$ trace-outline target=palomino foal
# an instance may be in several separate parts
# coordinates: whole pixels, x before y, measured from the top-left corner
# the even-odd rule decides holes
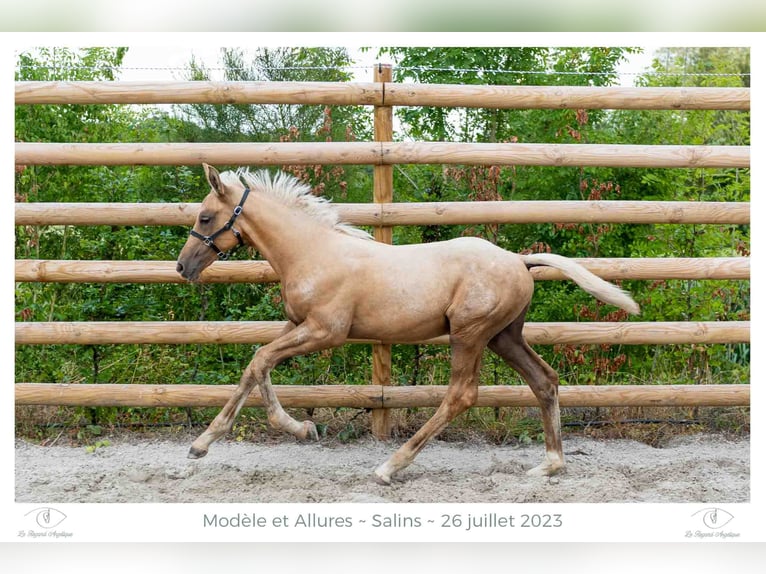
[[[245,371],[236,390],[210,426],[192,443],[189,458],[204,457],[211,443],[230,430],[236,416],[254,386],[259,388],[271,424],[300,438],[318,439],[316,429],[311,421],[298,422],[283,410],[271,385],[269,372],[287,358],[342,345],[347,338],[371,339],[385,342],[414,342],[448,334],[452,351],[450,380],[444,400],[433,416],[397,451],[374,471],[377,481],[389,485],[394,474],[409,465],[427,442],[476,401],[482,351],[487,346],[521,374],[540,403],[546,443],[546,459],[529,473],[550,476],[564,467],[560,430],[557,373],[532,350],[523,338],[522,328],[533,291],[533,280],[528,268],[541,265],[557,268],[596,298],[638,314],[639,308],[629,295],[567,258],[551,254],[516,255],[479,238],[463,238],[428,244],[393,246],[371,241],[369,234],[340,222],[338,213],[328,202],[311,194],[308,186],[281,172],[272,179],[267,172],[219,172],[205,164],[204,171],[212,190],[204,200],[192,231],[178,258],[177,270],[186,280],[197,281],[202,271],[216,260],[227,258],[227,250],[242,244],[253,245],[270,262],[280,278],[288,323],[282,335],[259,349]]]

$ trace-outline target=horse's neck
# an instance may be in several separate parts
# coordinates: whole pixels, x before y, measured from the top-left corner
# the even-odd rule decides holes
[[[326,233],[332,231],[299,209],[289,207],[266,195],[257,193],[250,209],[246,206],[243,215],[248,214],[244,219],[242,227],[245,235],[272,265],[281,278],[287,269],[294,268],[301,261],[313,257],[315,243],[317,239]]]

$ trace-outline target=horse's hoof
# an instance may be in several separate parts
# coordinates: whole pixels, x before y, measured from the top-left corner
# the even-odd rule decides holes
[[[319,441],[319,437],[317,429],[314,423],[310,421],[304,421],[304,439],[307,440]]]
[[[545,465],[540,465],[530,469],[526,471],[526,475],[532,477],[542,477],[548,475]]]
[[[527,475],[533,477],[550,477],[560,473],[564,468],[564,464],[552,464],[547,461],[531,469],[526,472]]]
[[[203,457],[207,454],[207,450],[205,450],[199,449],[193,446],[192,446],[189,451],[187,458],[192,459],[198,459]]]
[[[381,475],[376,472],[373,475],[373,479],[376,484],[383,486],[391,486],[391,479],[392,478]]]
[[[375,484],[377,484],[381,486],[391,486],[391,479],[375,474],[371,477],[375,482]]]

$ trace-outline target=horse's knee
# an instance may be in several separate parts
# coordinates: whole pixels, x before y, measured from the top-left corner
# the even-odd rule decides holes
[[[265,358],[262,354],[256,353],[256,354],[251,361],[243,371],[242,378],[251,383],[261,383],[270,370],[263,359]]]
[[[557,401],[558,397],[559,378],[554,372],[553,375],[547,376],[537,382],[530,384],[530,387],[541,406],[546,407],[550,407]]]
[[[545,377],[547,381],[549,386],[557,389],[559,385],[559,376],[557,372],[552,368],[546,364],[547,368],[545,371],[546,372]]]
[[[470,386],[463,388],[462,391],[455,396],[452,401],[456,410],[462,412],[472,407],[476,404],[478,397],[478,386],[474,385],[470,385]]]

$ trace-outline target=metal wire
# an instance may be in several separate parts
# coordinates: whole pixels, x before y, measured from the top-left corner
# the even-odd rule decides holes
[[[598,72],[564,71],[534,70],[499,70],[479,68],[430,67],[424,66],[394,66],[394,70],[418,72],[451,72],[456,74],[475,73],[488,74],[562,76],[621,76],[682,77],[749,77],[751,73],[662,72],[654,71],[630,72],[620,71]],[[16,71],[35,69],[59,70],[102,71],[108,70],[120,72],[129,71],[149,71],[186,72],[190,69],[183,67],[132,67],[110,66],[61,66],[41,64],[25,64],[16,66]],[[299,66],[260,68],[264,71],[340,71],[369,69],[369,65],[349,65],[347,66]],[[221,72],[230,71],[239,72],[248,71],[248,68],[207,67],[203,70]]]

